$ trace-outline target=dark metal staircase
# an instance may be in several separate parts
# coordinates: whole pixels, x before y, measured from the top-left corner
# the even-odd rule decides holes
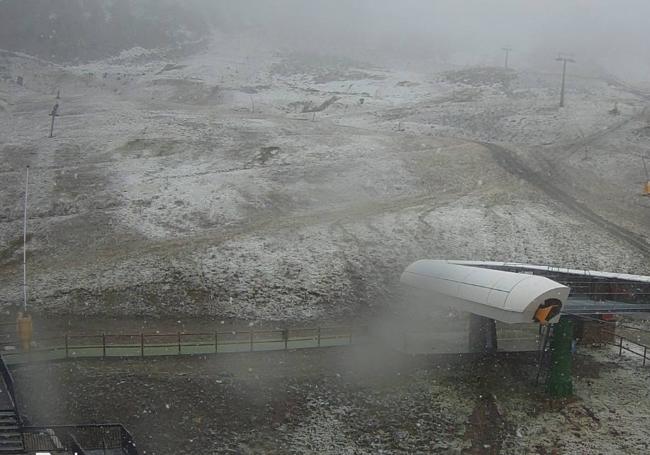
[[[55,453],[59,455],[139,455],[133,438],[126,428],[120,424],[64,425],[58,425],[43,427],[33,427],[24,425],[17,406],[13,378],[3,359],[0,354],[0,455],[21,455],[39,453]]]
[[[3,411],[0,411],[0,454],[23,454],[25,453],[20,424],[18,416],[14,410],[7,410]]]
[[[22,424],[19,412],[17,408],[14,387],[13,379],[1,356],[0,357],[0,455],[5,454],[25,454],[24,442],[22,434]]]

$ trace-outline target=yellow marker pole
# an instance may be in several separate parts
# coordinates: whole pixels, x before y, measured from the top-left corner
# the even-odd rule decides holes
[[[647,165],[646,160],[644,156],[641,156],[642,160],[645,174],[646,178],[646,182],[644,186],[643,196],[650,196],[650,174],[649,174]]]
[[[17,332],[18,336],[21,346],[22,352],[29,352],[31,347],[31,343],[33,335],[33,323],[31,315],[19,311],[17,318]]]

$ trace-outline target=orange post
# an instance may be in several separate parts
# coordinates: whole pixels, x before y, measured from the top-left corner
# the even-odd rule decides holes
[[[17,318],[17,332],[19,340],[21,344],[21,348],[25,353],[30,351],[33,334],[33,323],[31,315],[21,312],[19,312]]]

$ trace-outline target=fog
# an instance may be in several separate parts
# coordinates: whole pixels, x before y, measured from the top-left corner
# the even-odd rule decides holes
[[[560,52],[570,53],[587,66],[596,65],[627,79],[646,80],[650,56],[650,31],[645,20],[650,12],[650,3],[639,0],[612,1],[608,0],[461,0],[407,0],[403,1],[373,0],[347,1],[343,0],[317,1],[285,0],[249,0],[225,7],[235,22],[263,28],[271,35],[282,39],[285,44],[317,50],[323,52],[336,51],[376,57],[387,56],[425,59],[429,56],[441,63],[456,65],[477,64],[501,64],[503,57],[502,46],[514,47],[513,62],[543,68],[557,67],[553,59]]]
[[[585,271],[576,283],[575,301],[598,300],[597,315],[608,287],[625,301],[645,301],[637,285],[616,285],[621,273],[650,276],[650,114],[649,0],[0,0],[0,339],[4,356],[26,363],[15,369],[21,406],[30,425],[121,422],[133,432],[140,453],[500,453],[647,453],[649,400],[630,400],[630,393],[650,389],[650,375],[638,374],[650,346],[638,333],[650,333],[647,322],[635,320],[628,344],[593,327],[597,350],[576,323],[576,394],[558,407],[542,393],[545,364],[538,323],[496,324],[498,353],[494,352],[494,327],[463,311],[481,311],[456,300],[402,286],[400,277],[408,265],[423,259],[462,260],[497,270],[495,263],[536,265]],[[502,314],[510,279],[483,283],[491,293],[469,291],[462,296],[497,307],[482,314]],[[25,308],[34,319],[31,353],[21,352],[13,320]],[[72,437],[67,428],[57,427],[36,442]],[[4,436],[0,417],[0,453],[7,439],[22,444],[18,429]],[[557,59],[560,53],[574,57],[566,75]],[[568,359],[568,336],[561,327],[559,347]],[[511,50],[508,70],[503,67],[506,48]],[[589,277],[603,278],[594,286],[583,283]]]
[[[649,70],[650,38],[646,22],[650,9],[650,3],[640,0],[402,0],[252,0],[230,1],[186,0],[182,1],[122,0],[84,0],[53,2],[27,2],[20,0],[0,0],[0,47],[67,60],[107,57],[102,53],[88,52],[91,46],[106,48],[113,52],[131,38],[131,44],[149,46],[171,37],[204,35],[210,32],[247,35],[284,48],[329,54],[348,55],[379,63],[387,59],[397,59],[423,65],[502,65],[504,45],[513,48],[513,66],[546,69],[558,68],[553,59],[559,51],[574,54],[579,63],[576,69],[587,74],[598,67],[631,81],[645,81]],[[106,31],[94,21],[97,17],[114,26]],[[137,16],[138,22],[126,21],[129,16]],[[113,38],[122,44],[111,47]]]

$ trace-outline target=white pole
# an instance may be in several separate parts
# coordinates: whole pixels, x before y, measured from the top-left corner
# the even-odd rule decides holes
[[[23,284],[24,304],[23,308],[25,315],[27,311],[27,279],[26,256],[27,228],[28,199],[29,170],[29,166],[27,166],[26,171],[25,191],[24,214],[24,220],[23,253]]]

